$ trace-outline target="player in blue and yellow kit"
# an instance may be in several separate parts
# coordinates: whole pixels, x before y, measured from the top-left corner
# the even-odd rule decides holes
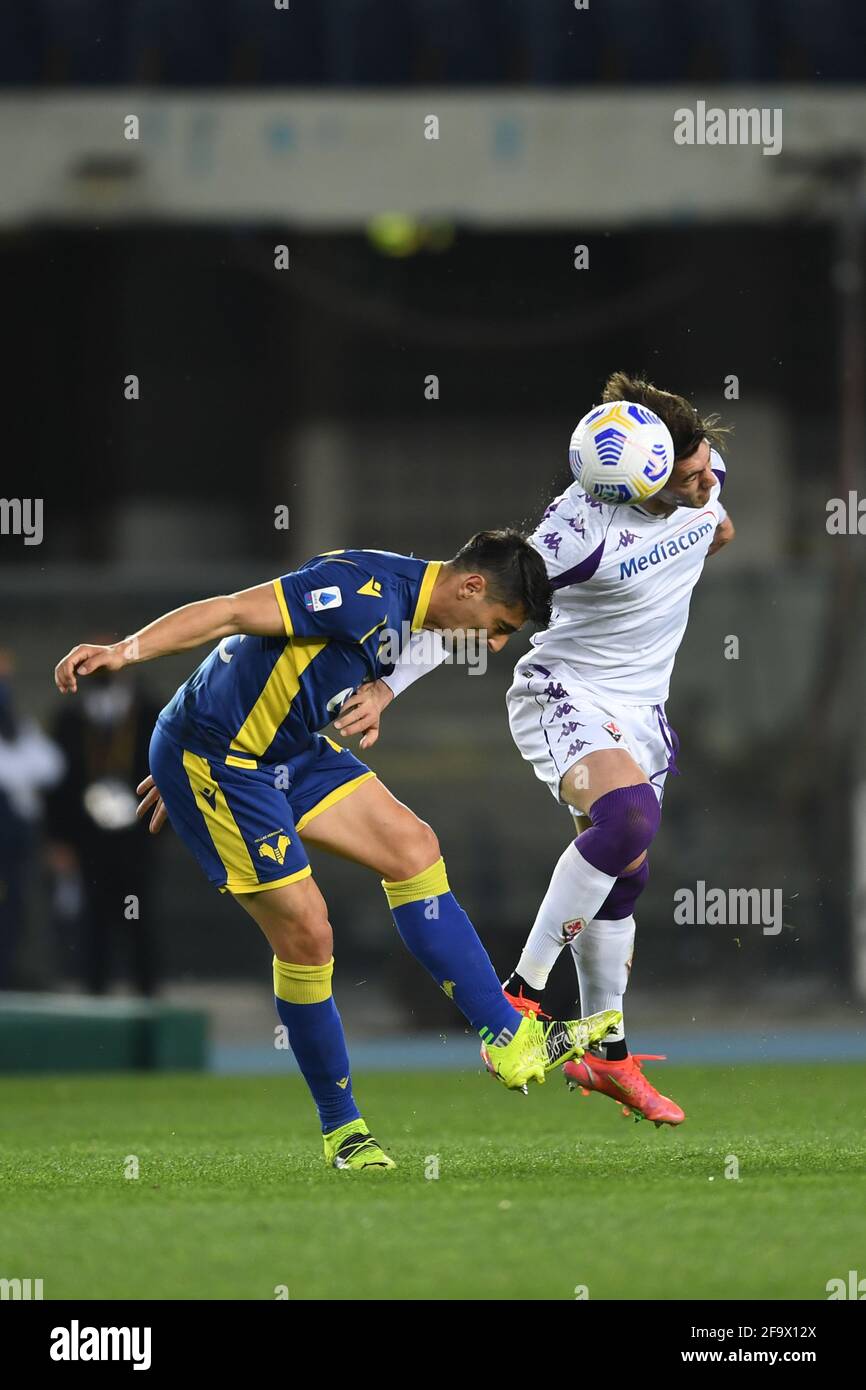
[[[320,1114],[326,1159],[342,1169],[394,1165],[370,1134],[355,1104],[343,1027],[331,993],[333,940],[325,902],[311,875],[305,845],[314,844],[379,873],[401,938],[485,1040],[494,1071],[509,1088],[521,1088],[605,1035],[619,1020],[613,1012],[585,1020],[545,1023],[518,1013],[505,998],[493,967],[468,918],[450,892],[437,838],[352,752],[318,732],[352,704],[352,692],[394,670],[394,636],[426,629],[485,632],[488,649],[497,651],[527,619],[544,624],[550,615],[550,589],[543,561],[518,532],[479,532],[448,562],[429,562],[389,552],[348,550],[321,555],[270,584],[184,606],[111,647],[77,646],[59,663],[54,676],[61,693],[76,691],[78,678],[213,642],[219,643],[159,715],[150,746],[150,776],[140,789],[155,832],[166,816],[216,888],[232,894],[258,924],[272,948],[276,1007]]]

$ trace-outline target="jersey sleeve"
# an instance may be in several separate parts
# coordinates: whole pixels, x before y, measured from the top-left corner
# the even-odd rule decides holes
[[[595,573],[602,556],[612,508],[591,498],[575,484],[548,507],[529,540],[543,558],[554,589],[586,581]]]
[[[287,636],[307,639],[324,638],[360,643],[387,620],[391,589],[387,576],[377,578],[353,561],[325,557],[299,570],[275,579],[273,585]]]
[[[448,648],[440,632],[435,629],[424,632],[416,632],[400,653],[392,671],[380,678],[392,691],[395,697],[400,694],[419,678],[438,668],[448,657]]]

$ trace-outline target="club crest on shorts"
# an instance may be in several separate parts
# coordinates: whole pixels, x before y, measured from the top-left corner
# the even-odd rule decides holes
[[[608,732],[615,742],[619,742],[623,735],[621,730],[614,720],[611,720],[604,723],[602,727]]]
[[[586,919],[579,917],[562,923],[561,927],[562,941],[567,944],[574,940],[586,924]]]
[[[272,860],[281,866],[284,862],[285,854],[291,843],[289,836],[282,829],[259,838],[256,842],[258,846],[258,853],[260,857]]]

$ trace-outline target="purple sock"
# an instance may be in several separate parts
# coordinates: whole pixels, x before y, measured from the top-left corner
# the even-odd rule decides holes
[[[607,898],[595,915],[596,920],[607,921],[621,920],[632,915],[637,900],[646,886],[649,876],[649,861],[647,857],[638,869],[627,875],[620,875]]]

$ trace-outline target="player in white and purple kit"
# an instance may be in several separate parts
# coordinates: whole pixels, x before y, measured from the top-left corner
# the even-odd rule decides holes
[[[634,906],[649,877],[648,850],[659,827],[665,777],[674,768],[678,741],[666,718],[665,707],[675,657],[686,628],[691,596],[706,559],[731,540],[735,532],[720,498],[726,467],[715,446],[726,434],[714,421],[703,421],[689,401],[617,372],[606,384],[603,402],[624,400],[644,405],[662,418],[674,441],[675,466],[664,488],[642,504],[612,505],[594,500],[575,482],[549,506],[530,541],[544,557],[555,593],[551,626],[533,635],[531,650],[518,662],[507,702],[512,734],[522,754],[558,800],[577,818],[579,833],[562,854],[506,993],[527,1009],[539,1010],[549,974],[563,947],[572,949],[584,1012],[621,1007],[630,969],[635,931]],[[677,1125],[684,1117],[681,1108],[658,1092],[641,1072],[642,1057],[629,1054],[624,1031],[607,1039],[605,1047],[564,1068],[572,1084],[612,1096],[637,1116]]]
[[[533,636],[531,650],[518,662],[508,698],[509,725],[519,750],[558,801],[574,815],[579,833],[560,857],[515,972],[504,985],[507,998],[523,1012],[543,1013],[543,991],[554,963],[566,945],[573,951],[583,1014],[622,1009],[635,936],[634,906],[650,875],[647,852],[658,829],[665,777],[674,768],[678,741],[664,714],[671,672],[686,627],[691,594],[707,559],[730,541],[735,532],[720,499],[726,469],[718,449],[727,432],[712,419],[703,421],[690,401],[617,372],[606,383],[602,402],[624,401],[647,407],[663,420],[673,439],[675,465],[663,489],[641,503],[612,505],[590,498],[577,482],[552,502],[530,540],[545,560],[555,594],[551,624]],[[680,1107],[659,1093],[642,1072],[642,1056],[629,1054],[623,1029],[607,1036],[604,1046],[563,1068],[572,1084],[609,1095],[637,1116],[677,1125],[685,1117]],[[363,734],[366,748],[377,738],[381,711],[394,695],[446,658],[445,646],[416,661],[415,638],[406,657],[385,680],[363,687],[344,707],[338,726],[345,735]]]

